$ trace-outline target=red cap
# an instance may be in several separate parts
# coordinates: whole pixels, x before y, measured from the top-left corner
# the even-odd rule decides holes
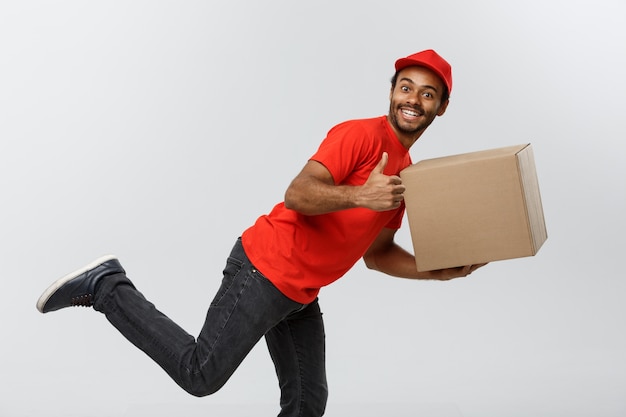
[[[398,59],[395,64],[396,73],[403,69],[410,66],[422,66],[430,69],[436,73],[444,82],[450,94],[452,88],[452,76],[450,64],[446,61],[432,49],[428,49],[414,54],[407,57]]]

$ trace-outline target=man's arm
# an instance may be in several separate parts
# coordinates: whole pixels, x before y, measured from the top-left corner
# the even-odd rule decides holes
[[[414,279],[449,280],[455,278],[464,277],[470,274],[475,270],[485,265],[483,264],[474,265],[430,271],[418,272],[416,266],[415,257],[394,242],[394,238],[396,230],[384,228],[373,243],[363,257],[367,267],[387,274],[391,276]]]
[[[332,175],[323,164],[312,160],[307,163],[302,170],[290,184],[285,194],[285,206],[306,215],[317,215],[357,207],[363,207],[378,211],[383,211],[398,208],[403,198],[404,187],[399,176],[389,176],[382,174],[387,164],[388,156],[385,151],[380,161],[371,173],[365,184],[358,186],[335,185]]]

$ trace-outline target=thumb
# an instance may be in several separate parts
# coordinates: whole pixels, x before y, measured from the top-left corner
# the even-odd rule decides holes
[[[373,171],[374,172],[382,174],[388,162],[388,154],[387,152],[383,152],[381,159]]]

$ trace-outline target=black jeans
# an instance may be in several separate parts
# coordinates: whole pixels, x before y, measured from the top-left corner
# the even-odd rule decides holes
[[[307,305],[299,304],[285,296],[250,263],[238,238],[227,261],[221,286],[209,307],[205,322],[197,340],[158,310],[139,292],[124,274],[113,275],[102,280],[96,294],[94,308],[105,314],[107,318],[125,337],[159,364],[177,384],[192,395],[201,396],[212,394],[222,387],[258,341],[264,336],[277,373],[281,392],[281,411],[278,417],[318,417],[324,414],[328,392],[325,369],[325,336],[322,315],[317,300]]]

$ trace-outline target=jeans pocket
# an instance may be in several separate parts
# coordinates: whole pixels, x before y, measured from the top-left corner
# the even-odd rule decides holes
[[[243,263],[242,261],[233,257],[228,257],[225,267],[223,271],[223,277],[221,285],[212,302],[211,301],[211,305],[218,305],[220,301],[223,297],[229,290],[234,283],[235,279],[242,269]]]
[[[275,300],[286,303],[292,305],[290,308],[298,309],[304,307],[304,305],[290,299],[281,291],[264,275],[257,269],[253,265],[250,271],[250,276],[269,292]]]
[[[266,287],[274,289],[276,291],[280,292],[270,280],[266,277],[257,269],[253,266],[250,272],[252,277]]]

